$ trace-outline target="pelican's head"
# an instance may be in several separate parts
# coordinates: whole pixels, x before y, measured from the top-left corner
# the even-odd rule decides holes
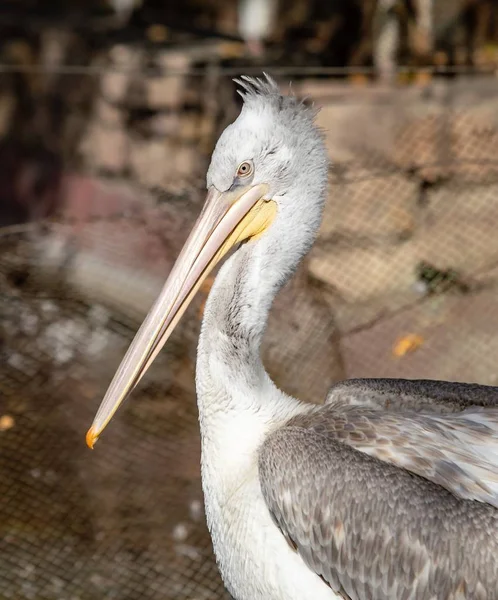
[[[316,111],[292,96],[282,96],[275,82],[267,76],[265,80],[243,77],[237,81],[242,89],[243,107],[237,120],[225,129],[214,150],[207,176],[208,193],[204,207],[159,297],[144,321],[117,371],[87,435],[87,443],[92,447],[118,407],[136,385],[155,358],[209,272],[231,248],[243,242],[254,244],[272,265],[283,282],[312,244],[321,221],[326,189],[328,161],[322,134],[314,123]]]
[[[286,264],[292,264],[282,252],[292,252],[300,256],[306,252],[314,240],[321,221],[327,182],[328,160],[322,133],[315,124],[316,110],[293,96],[283,96],[275,82],[267,76],[265,80],[243,77],[236,81],[242,88],[239,92],[244,101],[241,113],[234,123],[228,126],[221,135],[214,150],[207,175],[207,188],[223,194],[242,193],[258,186],[264,186],[266,190],[263,198],[268,201],[267,210],[272,210],[272,222],[263,238],[272,248],[274,261],[276,250]]]

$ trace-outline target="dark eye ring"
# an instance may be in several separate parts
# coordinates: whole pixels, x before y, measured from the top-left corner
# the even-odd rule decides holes
[[[249,161],[243,161],[239,166],[237,170],[237,176],[240,177],[247,177],[253,174],[253,166],[251,162]]]

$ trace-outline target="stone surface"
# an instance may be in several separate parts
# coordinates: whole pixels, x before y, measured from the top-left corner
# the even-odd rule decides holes
[[[404,170],[416,169],[419,177],[429,181],[435,181],[448,173],[448,162],[450,158],[451,146],[450,129],[451,125],[440,106],[424,107],[413,107],[413,111],[405,115],[395,126],[394,142],[389,154],[389,159],[391,163]]]
[[[386,177],[364,175],[346,184],[334,184],[330,186],[328,199],[321,231],[321,240],[337,237],[349,239],[352,243],[364,243],[367,238],[372,242],[392,242],[411,235],[415,228],[415,209],[417,184],[400,173]]]
[[[312,276],[332,287],[343,302],[348,303],[363,303],[376,300],[381,296],[387,296],[400,290],[408,290],[414,281],[414,268],[418,260],[416,246],[404,244],[395,248],[370,248],[353,247],[336,251],[331,250],[326,252],[314,251],[310,261],[310,272]]]
[[[160,109],[165,107],[178,109],[182,105],[184,100],[183,95],[186,82],[186,73],[190,65],[190,58],[186,53],[176,52],[168,52],[157,57],[157,62],[161,70],[161,75],[149,77],[146,82],[147,96],[147,102],[149,107],[153,109]]]
[[[435,297],[382,320],[356,333],[343,338],[341,345],[348,377],[393,377],[438,379],[498,385],[498,370],[488,358],[498,353],[497,319],[498,309],[498,295],[495,290],[485,290],[476,294]],[[417,350],[398,358],[392,352],[399,337],[408,334],[420,335],[424,341]]]
[[[88,166],[93,169],[104,170],[113,173],[122,173],[128,165],[129,149],[129,137],[124,129],[118,126],[112,127],[106,127],[97,122],[89,126],[87,134],[83,140],[81,146],[82,153]]]
[[[498,175],[498,166],[496,162],[496,150],[498,143],[498,117],[495,101],[482,101],[473,106],[466,106],[459,110],[453,117],[451,130],[452,142],[452,157],[456,163],[455,170],[459,175],[478,180],[490,176],[496,179]]]
[[[496,261],[498,256],[498,237],[496,233],[496,223],[498,219],[498,185],[482,187],[474,185],[463,186],[447,185],[429,194],[427,208],[420,222],[410,221],[411,227],[404,230],[410,236],[404,241],[386,235],[391,231],[396,233],[396,228],[388,228],[397,222],[394,217],[410,214],[395,210],[396,202],[386,203],[392,210],[385,212],[381,203],[357,202],[354,197],[349,211],[346,202],[332,209],[336,202],[340,203],[336,196],[330,200],[327,212],[330,229],[325,225],[318,246],[313,250],[309,268],[313,276],[331,286],[346,303],[363,303],[377,300],[382,296],[408,292],[415,282],[416,267],[422,261],[429,262],[442,269],[453,268],[469,274]],[[354,224],[353,228],[340,227],[344,222],[344,215],[348,216]],[[410,206],[410,194],[406,194],[405,205]],[[341,193],[345,196],[350,185],[345,185]],[[416,204],[413,197],[411,203]]]
[[[149,188],[160,187],[164,187],[168,179],[174,175],[175,171],[175,157],[171,150],[171,145],[168,141],[160,139],[146,140],[136,139],[130,142],[130,166],[135,179],[142,185]]]

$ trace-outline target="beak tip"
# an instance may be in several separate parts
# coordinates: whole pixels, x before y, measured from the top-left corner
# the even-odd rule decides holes
[[[89,448],[93,450],[95,442],[98,440],[98,435],[93,426],[88,430],[88,431],[86,435],[86,443]]]

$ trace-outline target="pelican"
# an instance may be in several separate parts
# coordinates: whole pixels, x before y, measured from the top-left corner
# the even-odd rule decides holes
[[[260,346],[272,300],[311,246],[318,232],[326,194],[328,162],[323,136],[315,122],[316,111],[293,96],[281,94],[275,81],[266,77],[237,79],[244,105],[237,119],[223,132],[216,145],[208,172],[206,203],[164,287],[122,361],[86,436],[91,448],[115,412],[150,366],[207,274],[230,250],[234,250],[221,266],[206,303],[198,348],[196,384],[202,445],[201,466],[206,515],[217,562],[226,587],[236,600],[406,600],[498,599],[498,388],[451,382],[360,379],[334,384],[323,405],[307,405],[279,390],[266,373],[260,357]]]

